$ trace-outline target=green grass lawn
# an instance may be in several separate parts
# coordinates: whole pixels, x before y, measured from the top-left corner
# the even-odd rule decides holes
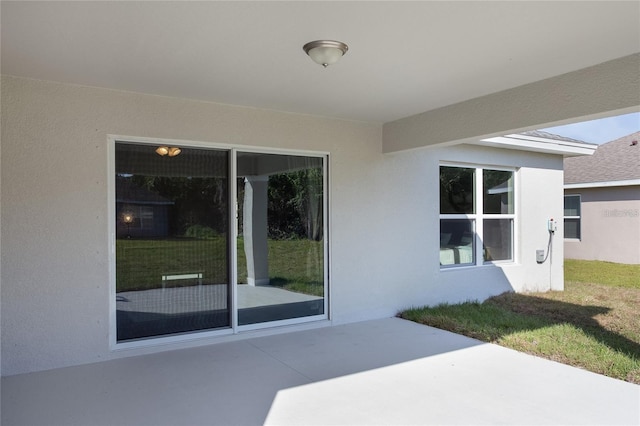
[[[227,267],[227,241],[222,235],[207,239],[180,238],[164,240],[118,239],[116,243],[116,287],[118,292],[149,289],[162,287],[162,275],[202,273],[204,284],[229,283]],[[272,284],[292,291],[320,296],[324,293],[323,276],[323,242],[300,239],[298,240],[268,240],[269,276]],[[246,283],[247,275],[243,241],[241,237],[238,241],[238,283]],[[194,280],[175,280],[167,283],[167,286],[194,285]]]
[[[624,265],[611,263],[568,260],[565,265],[565,291],[527,294],[506,293],[489,299],[483,303],[472,302],[456,305],[444,305],[407,310],[399,315],[403,318],[497,344],[630,382],[640,384],[640,276],[640,265]]]
[[[595,283],[616,287],[620,287],[640,289],[640,265],[630,265],[599,261],[589,261],[566,259],[564,265],[565,281],[572,282]]]

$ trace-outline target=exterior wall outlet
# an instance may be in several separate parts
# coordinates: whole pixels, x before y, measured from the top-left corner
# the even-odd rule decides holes
[[[536,260],[538,263],[542,263],[544,262],[545,254],[544,250],[536,250]]]

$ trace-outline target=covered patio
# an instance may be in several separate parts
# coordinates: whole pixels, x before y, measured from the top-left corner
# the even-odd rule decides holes
[[[156,425],[351,424],[638,424],[640,420],[640,387],[635,385],[396,318],[384,319],[238,340],[230,342],[7,377],[2,378],[2,425]]]
[[[575,146],[516,135],[563,124],[640,110],[639,2],[322,2],[44,2],[2,1],[1,162],[1,329],[2,423],[9,425],[383,424],[639,424],[639,387],[394,318],[395,313],[408,307],[484,299],[502,293],[563,289],[563,222],[549,245],[549,218],[563,218],[563,155],[577,154]],[[265,193],[273,173],[303,169],[317,180],[281,198],[307,220],[297,233],[279,232],[314,244],[280,253],[280,265],[302,265],[303,274],[275,274],[265,246]],[[453,212],[441,208],[441,168],[468,169],[464,209]],[[484,211],[484,178],[495,171],[514,181],[507,210]],[[338,40],[350,46],[345,58],[327,68],[311,60],[302,47],[315,40]],[[306,285],[311,300],[266,299],[265,285]],[[138,246],[140,238],[164,239],[170,233],[179,244]],[[157,318],[166,337],[136,327]],[[130,319],[132,334],[118,337],[118,317]],[[239,285],[252,286],[257,305],[243,299]],[[117,181],[134,177],[139,188],[131,194]],[[534,255],[545,246],[555,249],[541,265]],[[181,279],[199,282],[189,290],[173,290]],[[454,234],[440,225],[446,220],[459,221]],[[184,214],[174,221],[165,214],[174,207]],[[123,259],[141,267],[118,271]],[[273,315],[281,304],[288,315]],[[284,178],[275,189],[289,188]]]

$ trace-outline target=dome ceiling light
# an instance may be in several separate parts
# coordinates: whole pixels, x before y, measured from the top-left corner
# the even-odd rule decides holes
[[[343,42],[328,40],[317,40],[304,44],[303,49],[308,56],[315,62],[326,68],[326,67],[335,63],[348,51],[348,46]]]

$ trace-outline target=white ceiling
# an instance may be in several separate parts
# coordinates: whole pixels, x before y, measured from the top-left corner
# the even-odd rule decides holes
[[[3,74],[308,114],[376,122],[386,122],[640,52],[640,2],[589,1],[435,2],[329,2],[323,1],[259,2],[154,2],[1,2],[1,68]],[[345,41],[351,49],[340,62],[326,69],[310,61],[301,48],[306,42],[324,38]]]

